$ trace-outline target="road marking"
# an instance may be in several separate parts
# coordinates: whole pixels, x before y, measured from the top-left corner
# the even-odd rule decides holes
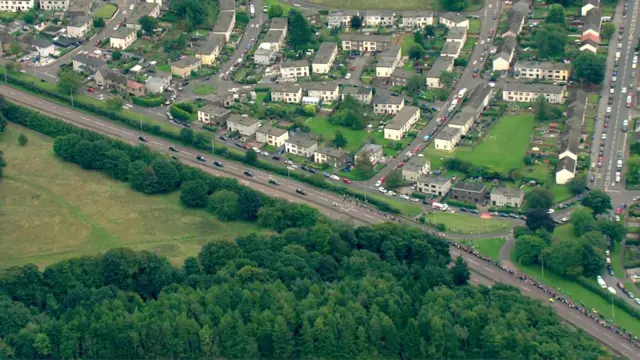
[[[456,252],[452,251],[452,255],[453,254],[457,256],[461,255],[460,254]]]
[[[192,154],[188,152],[184,151],[182,152],[185,154],[191,156]]]
[[[325,201],[327,201],[329,200],[324,197],[317,195],[317,197]]]
[[[622,343],[619,344],[628,350],[631,351],[633,350]]]
[[[159,145],[160,145],[162,144],[156,141],[150,141],[153,143]]]
[[[614,338],[610,335],[606,333],[604,335],[608,337],[613,340]]]
[[[478,265],[480,264],[476,262],[473,260],[469,259],[466,261],[468,261],[474,264]]]
[[[81,118],[84,120],[90,121],[92,120],[86,117],[82,116]]]
[[[117,128],[111,126],[107,126],[108,128],[112,130],[116,130],[116,131],[119,129],[115,129]]]
[[[491,272],[495,272],[495,271],[487,267],[485,267],[483,268]]]
[[[521,285],[520,287],[525,290],[530,292],[531,290]]]
[[[122,131],[124,134],[132,136],[133,134],[134,136],[134,134],[127,131]]]
[[[370,214],[363,213],[363,215],[371,219],[373,219],[375,218],[369,215]]]

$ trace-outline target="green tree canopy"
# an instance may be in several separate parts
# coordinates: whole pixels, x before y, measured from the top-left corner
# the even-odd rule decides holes
[[[281,5],[277,4],[271,4],[268,8],[268,16],[269,18],[282,17],[283,15],[283,9]]]
[[[558,4],[552,4],[549,8],[547,16],[545,20],[546,23],[551,24],[558,24],[564,26],[565,24],[565,12],[563,6]]]
[[[209,210],[217,215],[221,220],[225,221],[229,221],[236,220],[239,216],[238,207],[238,203],[239,199],[237,194],[231,191],[227,190],[219,190],[214,193],[209,197],[208,206]]]
[[[525,209],[550,209],[553,204],[553,194],[549,190],[542,188],[538,187],[527,194],[525,200]]]
[[[290,46],[297,50],[306,50],[312,40],[312,36],[313,34],[307,21],[301,13],[296,9],[290,9],[288,16],[288,29],[289,29],[287,38]]]
[[[593,211],[594,216],[605,213],[608,210],[612,209],[611,199],[608,194],[600,190],[594,189],[589,192],[582,198],[581,203],[584,206],[591,208]]]
[[[596,84],[600,84],[604,81],[605,73],[605,60],[588,51],[583,51],[578,54],[572,63],[573,73],[576,78],[582,83],[586,85]]]
[[[78,89],[82,86],[83,82],[83,78],[78,74],[72,71],[63,71],[60,75],[57,82],[57,87],[59,91],[63,94],[77,93]]]
[[[356,30],[360,29],[362,26],[362,18],[354,15],[355,16],[352,16],[350,23],[352,28]]]
[[[567,32],[562,25],[554,24],[546,24],[536,29],[534,36],[534,43],[538,51],[537,53],[539,58],[544,59],[562,58],[565,54],[565,48],[568,37]]]
[[[139,24],[140,24],[143,31],[148,34],[153,34],[155,29],[158,28],[158,21],[156,18],[146,15],[142,16],[139,20]]]

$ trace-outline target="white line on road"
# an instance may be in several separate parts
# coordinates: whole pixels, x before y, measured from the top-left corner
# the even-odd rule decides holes
[[[82,118],[81,116],[82,119],[87,120],[92,120],[88,118],[83,116]]]
[[[124,134],[132,136],[133,134],[134,136],[134,134],[127,131],[122,131]]]
[[[457,255],[455,256],[459,256],[461,254],[453,251],[452,250],[452,254]]]
[[[191,156],[192,154],[188,152],[184,151],[182,152],[185,154]]]
[[[468,261],[474,264],[478,265],[480,264],[476,262],[473,260],[469,259],[466,261]]]
[[[160,145],[162,144],[156,141],[150,141],[153,143],[159,145]]]
[[[365,213],[363,213],[363,215],[371,219],[373,219],[375,218]]]
[[[317,197],[325,201],[328,201],[328,199],[324,197],[317,195]]]
[[[487,267],[485,267],[483,268],[491,272],[495,272],[495,271]]]
[[[520,286],[521,288],[525,290],[530,292],[531,290],[523,286]]]
[[[619,344],[628,350],[631,351],[633,350],[622,343]]]

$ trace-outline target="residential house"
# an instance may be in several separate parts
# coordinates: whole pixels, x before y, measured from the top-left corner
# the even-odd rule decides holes
[[[313,155],[315,163],[324,164],[326,163],[335,168],[342,168],[346,165],[349,158],[349,154],[341,149],[330,147],[323,147],[316,150]]]
[[[198,71],[201,67],[201,59],[191,56],[184,56],[179,60],[171,63],[171,74],[183,78],[189,78],[192,72]]]
[[[393,11],[381,10],[367,10],[363,18],[363,25],[367,27],[386,27],[394,25],[395,21],[395,14]]]
[[[433,25],[434,22],[433,13],[428,11],[404,11],[402,14],[402,21],[400,26],[404,28],[424,28],[429,25]]]
[[[91,8],[91,4],[94,2],[79,2],[73,1],[68,5],[68,9],[65,13],[67,17],[83,16],[88,15],[89,15]]]
[[[329,13],[328,18],[328,28],[350,27],[351,23],[352,16],[359,16],[359,12],[354,10],[339,10],[337,11],[333,11]]]
[[[563,62],[546,62],[524,61],[517,61],[514,67],[514,75],[516,78],[537,79],[563,81],[568,81],[571,69],[571,65]]]
[[[382,95],[378,94],[373,100],[374,106],[374,113],[379,114],[396,115],[404,106],[404,98],[399,96]]]
[[[271,20],[270,25],[268,29],[269,30],[279,30],[284,32],[284,34],[285,38],[288,30],[288,19],[285,17],[277,17],[272,19]]]
[[[406,87],[408,83],[408,80],[413,76],[419,75],[418,74],[412,71],[408,71],[401,68],[397,68],[392,72],[391,77],[391,82],[392,86]]]
[[[224,45],[224,36],[212,34],[208,38],[208,39],[197,48],[195,52],[195,57],[200,59],[202,65],[213,66],[222,49]]]
[[[407,132],[411,129],[420,118],[420,112],[419,108],[412,106],[404,106],[384,128],[384,139],[397,140],[402,139]]]
[[[445,127],[437,133],[434,139],[435,150],[449,151],[453,151],[454,150],[462,135],[459,128],[451,127]]]
[[[505,37],[503,42],[498,46],[497,53],[492,63],[493,71],[507,71],[514,57],[516,45],[517,43],[515,37]]]
[[[313,156],[318,147],[317,141],[309,137],[304,135],[300,135],[296,134],[289,137],[289,138],[285,143],[285,149],[287,153],[289,153],[307,158]]]
[[[284,30],[268,30],[263,39],[261,43],[261,48],[265,49],[269,49],[275,52],[280,50],[284,45],[286,37]]]
[[[165,89],[169,87],[171,82],[171,75],[168,74],[164,75],[158,73],[146,79],[145,86],[147,88],[147,92],[153,94],[162,94],[165,90]]]
[[[467,29],[469,28],[469,19],[466,17],[457,13],[449,12],[439,16],[439,22],[444,25],[448,28],[457,27],[463,27]]]
[[[163,0],[147,0],[144,2],[149,3],[153,3],[158,4],[162,9],[163,7]],[[234,4],[235,6],[235,1]],[[221,9],[220,11],[222,11]]]
[[[476,113],[471,111],[466,111],[464,108],[463,111],[458,112],[447,122],[447,126],[451,128],[456,128],[460,130],[460,136],[463,136],[467,134],[471,128],[474,122]]]
[[[156,18],[160,15],[160,5],[153,3],[137,3],[133,15],[127,20],[126,25],[127,28],[131,28],[137,30],[143,29],[140,23],[140,19],[145,16]]]
[[[203,123],[208,124],[224,125],[225,121],[229,118],[230,114],[230,110],[220,106],[209,104],[207,104],[202,107],[198,109],[198,121]]]
[[[337,44],[332,42],[323,42],[320,46],[316,55],[312,62],[312,72],[318,74],[328,74],[335,59],[338,53]]]
[[[587,99],[587,95],[584,91],[580,90],[574,94],[568,107],[566,124],[564,133],[560,140],[558,162],[555,179],[557,184],[566,184],[574,178],[577,170],[577,164],[579,153],[580,141],[582,137],[582,130],[586,113]]]
[[[345,86],[342,90],[342,94],[341,99],[344,101],[346,95],[349,95],[353,97],[357,100],[361,102],[366,104],[370,104],[372,100],[373,96],[373,92],[371,87],[366,87],[362,86],[358,87],[349,86]]]
[[[474,114],[475,121],[479,118],[483,110],[488,106],[490,101],[493,96],[493,88],[487,84],[477,86],[470,94],[467,99],[462,110],[463,111],[470,112]]]
[[[223,13],[225,14],[220,14],[220,16],[229,16],[229,14],[226,14],[231,12],[235,13],[236,7],[236,5],[235,0],[219,0],[218,2],[219,12]]]
[[[35,0],[0,0],[0,12],[26,12],[33,8],[36,4]]]
[[[449,42],[458,42],[462,44],[464,44],[467,38],[467,29],[463,27],[454,27],[449,29],[447,34],[446,41]]]
[[[445,177],[439,176],[423,175],[418,178],[416,185],[416,189],[418,192],[435,195],[439,197],[447,195],[451,188],[451,179]]]
[[[242,136],[251,136],[255,134],[260,125],[258,120],[245,116],[233,114],[227,118],[227,130],[230,132],[234,131],[238,131]]]
[[[577,161],[570,157],[565,157],[560,159],[557,164],[555,176],[555,180],[556,184],[566,184],[570,182],[575,176],[576,171],[577,167]]]
[[[602,21],[602,13],[599,8],[595,8],[588,11],[586,16],[584,17],[584,21],[582,34],[583,38],[587,34],[592,34],[599,38],[600,36],[600,32]]]
[[[583,5],[581,8],[581,16],[586,16],[590,10],[599,8],[600,1],[598,0],[583,0]]]
[[[428,72],[426,78],[426,84],[429,89],[440,88],[445,87],[440,83],[440,78],[443,72],[448,72],[452,71],[454,62],[453,58],[441,56],[437,59]]]
[[[449,198],[457,201],[472,204],[478,203],[482,203],[486,198],[487,188],[485,184],[479,183],[458,182],[452,186],[449,196]]]
[[[39,1],[41,10],[50,11],[65,11],[69,8],[70,2],[69,0],[41,0]]]
[[[579,50],[582,52],[583,51],[590,51],[595,54],[597,53],[599,45],[599,41],[596,41],[591,38],[594,35],[588,34],[586,39],[582,40],[580,46]]]
[[[282,79],[296,79],[300,77],[306,77],[310,76],[309,68],[309,64],[308,60],[303,59],[301,60],[287,60],[282,62],[280,66],[280,72]]]
[[[378,59],[376,66],[376,77],[390,77],[393,72],[396,68],[400,61],[401,57],[401,51],[400,47],[396,45],[392,45],[386,50],[379,54]]]
[[[443,57],[451,57],[449,58],[454,59],[458,58],[461,53],[461,51],[463,47],[463,43],[458,42],[454,41],[447,41],[443,46],[440,53],[442,58]]]
[[[108,88],[116,89],[120,92],[128,92],[127,86],[128,84],[128,80],[126,76],[122,74],[107,68],[100,68],[95,72],[94,77],[95,82],[99,86],[105,86]]]
[[[110,47],[114,49],[118,49],[122,50],[126,49],[137,39],[136,30],[130,28],[122,27],[113,34],[110,38]]]
[[[271,100],[274,102],[282,101],[288,103],[300,103],[302,99],[302,88],[296,85],[284,84],[278,84],[271,87]]]
[[[47,40],[42,38],[31,38],[27,39],[23,38],[23,42],[30,44],[30,50],[37,51],[38,55],[42,58],[48,57],[54,54],[55,50],[54,44]]]
[[[381,145],[368,143],[363,146],[354,156],[354,162],[356,165],[363,159],[368,159],[371,164],[375,165],[384,158],[383,148]]]
[[[338,83],[334,82],[311,82],[305,85],[309,97],[315,97],[321,99],[323,102],[328,103],[339,100],[340,98],[340,89]]]
[[[100,68],[106,65],[106,62],[100,58],[95,56],[91,56],[84,54],[79,54],[73,57],[72,64],[74,71],[79,72],[83,72],[87,74],[92,74]]]
[[[235,11],[229,12],[224,14],[220,14],[217,19],[216,23],[212,30],[212,34],[223,35],[225,39],[225,43],[229,41],[231,34],[235,25]]]
[[[93,19],[87,16],[78,16],[71,19],[68,23],[66,28],[67,30],[67,34],[72,37],[77,38],[82,38],[90,32],[93,27]]]
[[[131,80],[127,80],[127,90],[129,95],[134,96],[141,97],[146,95],[146,88],[144,84]]]
[[[278,148],[282,147],[289,138],[289,132],[286,130],[274,127],[268,124],[265,124],[258,129],[256,133],[256,141]]]
[[[504,38],[508,36],[516,38],[522,30],[526,19],[526,14],[523,14],[515,10],[511,9],[508,13],[507,20],[508,25],[504,33],[500,36]]]
[[[520,189],[504,187],[496,187],[491,191],[490,198],[491,206],[495,206],[502,207],[508,206],[514,208],[521,208],[523,204],[524,200],[524,191]]]
[[[363,52],[376,51],[383,51],[389,48],[392,43],[392,35],[366,35],[362,33],[352,33],[350,32],[341,34],[341,45],[342,49],[348,51],[355,50]]]
[[[221,93],[217,94],[213,94],[207,95],[203,97],[204,103],[218,106],[227,108],[233,105],[235,101],[235,94],[231,93]]]
[[[276,51],[272,49],[270,44],[261,43],[258,48],[254,53],[253,57],[254,63],[262,65],[269,65],[275,60],[274,55]]]
[[[417,181],[423,175],[429,174],[430,170],[430,161],[423,157],[414,156],[404,163],[402,167],[402,176],[405,181]]]
[[[510,82],[512,83],[506,83],[503,88],[503,100],[510,102],[525,102],[530,103],[536,101],[538,97],[543,96],[546,98],[549,103],[558,104],[564,103],[567,95],[567,91],[566,86],[539,84],[529,84]]]

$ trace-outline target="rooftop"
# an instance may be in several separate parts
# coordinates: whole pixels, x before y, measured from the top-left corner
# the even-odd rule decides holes
[[[144,84],[142,84],[132,80],[128,80],[127,82],[127,86],[133,89],[139,89],[144,87]]]
[[[206,113],[210,115],[217,116],[222,116],[230,112],[231,111],[227,109],[216,105],[210,104],[206,104],[206,105],[199,109],[197,110],[200,112]]]
[[[370,95],[372,92],[372,88],[363,86],[357,87],[349,86],[345,86],[342,90],[343,95],[344,94],[353,95]]]
[[[287,83],[282,83],[280,84],[275,84],[271,85],[271,91],[274,92],[281,92],[296,93],[302,90],[302,89],[299,85]]]
[[[466,17],[458,13],[448,12],[447,13],[440,15],[440,17],[448,20],[458,24],[468,20]]]
[[[575,173],[576,167],[576,161],[572,158],[568,156],[565,157],[559,160],[557,167],[556,172],[559,172],[563,170],[566,170],[570,172]]]
[[[207,55],[212,53],[218,48],[223,45],[224,45],[225,41],[224,35],[216,34],[211,34],[207,39],[207,40],[199,44],[198,48],[196,52],[198,54],[205,54]]]
[[[602,13],[598,7],[589,10],[584,18],[583,32],[590,29],[594,30],[599,33],[602,20]]]
[[[479,85],[472,91],[467,99],[466,106],[470,107],[475,110],[479,110],[481,106],[483,106],[485,100],[486,100],[487,96],[491,96],[494,90],[487,84],[484,85]]]
[[[500,195],[505,197],[514,198],[521,198],[524,194],[524,193],[521,189],[505,187],[497,187],[492,190],[491,195]]]
[[[447,35],[447,39],[454,40],[462,40],[466,36],[467,30],[465,27],[454,27],[450,29],[449,28]]]
[[[232,114],[227,120],[227,122],[231,122],[245,126],[252,126],[258,123],[259,123],[259,121],[250,117],[246,116],[242,116],[237,114]]]
[[[230,30],[229,29],[231,25],[233,20],[232,16],[228,16],[222,15],[217,17],[216,23],[212,30],[212,32],[217,33],[225,33]]]
[[[414,72],[402,69],[403,68],[398,67],[393,71],[392,76],[401,78],[409,80],[408,79],[411,77],[418,74]]]
[[[136,30],[131,28],[123,27],[120,28],[120,29],[116,31],[114,35],[111,36],[111,37],[119,39],[124,39],[133,33],[136,33]]]
[[[293,144],[304,148],[308,148],[317,145],[317,141],[313,139],[306,135],[302,135],[296,134],[291,136],[290,136],[286,143]]]
[[[358,41],[379,42],[383,42],[392,43],[392,35],[366,35],[363,33],[357,33],[347,32],[340,35],[342,41]]]
[[[312,63],[315,64],[328,64],[334,54],[337,50],[337,44],[332,42],[323,42],[320,46]]]
[[[465,126],[473,117],[473,114],[468,112],[462,111],[463,112],[459,112],[452,117],[448,122],[449,125]]]
[[[433,17],[433,12],[427,11],[403,11],[402,16],[404,17],[402,18],[416,17],[414,18],[421,17]]]
[[[84,15],[80,15],[73,18],[69,21],[68,26],[75,27],[79,27],[83,26],[91,21],[93,21],[93,19],[89,17]]]
[[[138,24],[140,19],[144,16],[148,16],[154,9],[160,6],[161,5],[154,3],[150,3],[143,2],[136,4],[136,6],[135,13],[128,19],[128,23],[134,23]]]
[[[288,25],[287,21],[288,21],[286,17],[278,17],[272,19],[269,28],[269,30],[282,30],[286,29]]]
[[[455,184],[454,184],[452,188],[458,190],[468,192],[474,192],[479,193],[486,189],[486,185],[482,183],[481,183],[459,182]]]
[[[381,151],[382,149],[382,145],[376,144],[367,143],[361,149],[360,148],[356,154],[357,155],[361,155],[366,152],[370,152],[368,151],[374,152]]]
[[[235,11],[236,3],[235,5],[235,0],[219,0],[218,3],[219,11]]]
[[[257,132],[278,137],[282,136],[288,133],[288,131],[280,128],[274,127],[268,124],[265,124],[258,129]]]
[[[373,100],[374,104],[392,104],[399,105],[404,103],[404,98],[399,96],[391,96],[390,94],[380,95],[382,94],[377,94]]]
[[[427,159],[423,157],[413,156],[405,163],[404,164],[402,168],[403,171],[416,172],[421,171],[427,163],[428,161]]]
[[[305,59],[300,59],[302,60],[287,60],[282,62],[280,66],[281,69],[285,68],[302,67],[307,67],[309,66],[309,62]]]
[[[529,69],[552,70],[557,70],[568,71],[571,69],[571,65],[563,62],[548,62],[526,61],[517,61],[515,65],[515,69]]]
[[[348,153],[340,149],[333,147],[326,147],[326,146],[317,150],[316,152],[330,156],[336,158],[341,158],[349,155],[348,154]]]
[[[552,85],[544,84],[529,84],[513,82],[504,84],[504,91],[529,92],[533,93],[554,94],[562,94],[565,89],[565,86]]]
[[[508,36],[510,37],[505,37],[503,42],[499,45],[497,50],[498,56],[498,57],[502,58],[506,60],[510,60],[517,43],[515,38]]]
[[[179,60],[171,63],[171,65],[176,67],[179,68],[185,68],[189,66],[191,66],[200,62],[200,59],[190,56],[184,56]]]
[[[89,56],[85,54],[77,54],[72,60],[77,61],[83,64],[94,67],[100,67],[106,64],[107,63],[103,60],[97,57],[91,56]]]
[[[460,135],[460,128],[446,127],[439,131],[435,138],[436,139],[438,140],[451,141],[453,140]]]
[[[403,109],[398,112],[393,118],[385,127],[385,129],[394,130],[399,130],[409,121],[411,117],[415,115],[416,112],[420,112],[418,108],[413,106],[404,106]]]
[[[309,91],[335,91],[338,87],[338,83],[334,82],[312,82],[304,84],[304,87]]]
[[[439,78],[443,71],[449,71],[449,69],[452,65],[453,63],[453,59],[449,57],[439,57],[432,66],[430,70],[429,71],[428,70],[427,77],[432,78]]]
[[[452,180],[451,179],[444,177],[440,176],[428,175],[422,175],[417,181],[425,184],[429,184],[444,185],[449,182]]]
[[[508,27],[507,31],[513,33],[514,35],[518,35],[520,31],[525,19],[525,15],[512,8],[510,12],[509,10],[507,22],[508,22]]]
[[[263,39],[263,43],[279,43],[282,38],[283,32],[283,30],[268,30]]]
[[[444,45],[441,51],[441,55],[446,56],[456,56],[459,54],[463,44],[462,42],[449,41],[444,43]]]

